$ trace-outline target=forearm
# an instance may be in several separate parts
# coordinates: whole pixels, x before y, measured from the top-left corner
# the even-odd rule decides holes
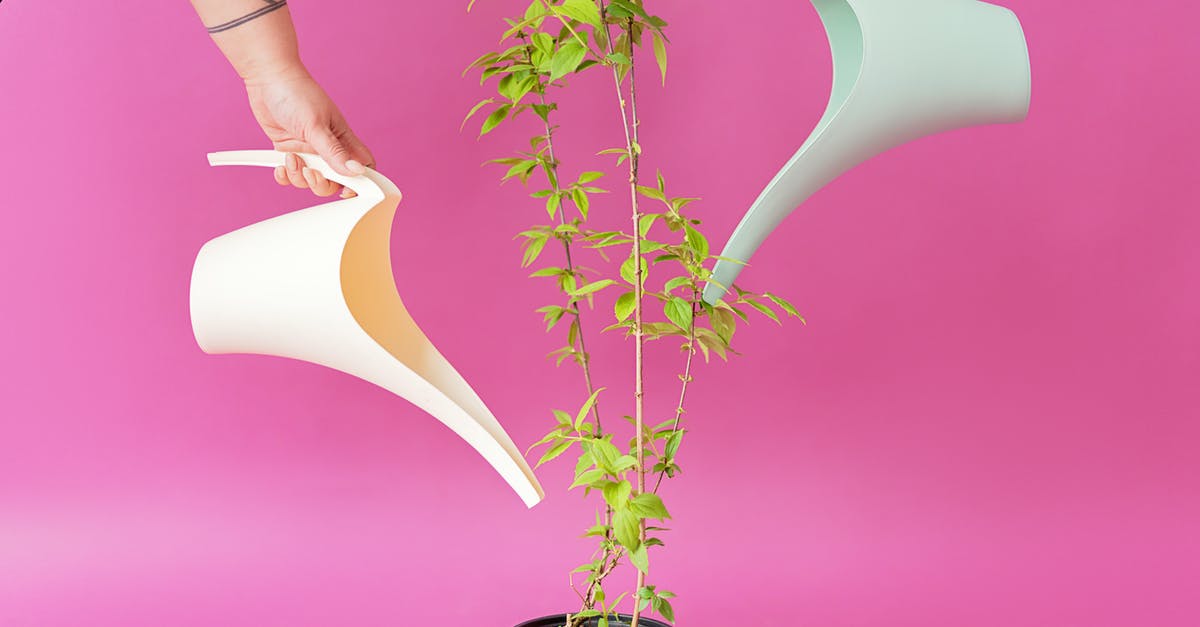
[[[285,0],[190,0],[214,41],[244,81],[251,83],[275,77],[301,75],[306,74],[299,56],[296,34]]]

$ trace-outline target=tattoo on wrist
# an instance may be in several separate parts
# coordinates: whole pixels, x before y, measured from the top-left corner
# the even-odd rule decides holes
[[[207,28],[207,32],[213,34],[223,32],[235,28],[285,6],[288,0],[264,0],[267,5],[261,8],[241,17],[228,22]]]

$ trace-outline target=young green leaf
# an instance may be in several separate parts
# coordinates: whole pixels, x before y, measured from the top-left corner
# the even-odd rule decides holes
[[[648,567],[649,569],[647,547],[644,545],[639,545],[638,548],[629,553],[630,562],[640,571],[644,573],[648,572]]]
[[[640,521],[636,515],[628,509],[622,509],[614,512],[613,517],[613,528],[615,537],[620,544],[630,550],[635,550],[640,544],[639,534],[640,532]]]
[[[667,53],[664,38],[658,31],[652,31],[653,49],[657,64],[660,70],[663,84],[665,85],[667,70]]]
[[[691,328],[692,322],[692,307],[690,303],[679,297],[672,297],[664,304],[664,312],[668,319],[677,326],[685,331]]]
[[[590,396],[578,412],[574,422],[574,428],[578,430],[589,412],[595,404],[599,394],[606,388],[597,388]]]
[[[624,322],[634,311],[636,306],[635,294],[631,291],[623,294],[618,298],[614,306],[614,313],[618,321]]]
[[[487,98],[474,105],[463,120],[460,126],[460,132],[465,126],[466,122],[470,120],[476,113],[486,105],[494,103],[496,101],[491,98]]]
[[[745,303],[757,310],[765,316],[776,322],[781,324],[777,314],[766,305],[752,300],[746,300]]]
[[[769,299],[783,310],[790,316],[800,318],[802,322],[804,320],[795,307],[789,302],[781,297],[768,292],[769,293],[762,294]]]
[[[571,190],[572,199],[577,208],[584,219],[587,220],[590,203],[586,192],[581,188],[577,187]]]
[[[576,41],[572,40],[565,43],[554,54],[551,61],[551,81],[557,80],[570,73],[574,72],[586,55],[586,49]]]
[[[569,487],[571,489],[582,486],[587,486],[599,480],[604,478],[604,472],[597,469],[593,469],[584,472],[578,475]]]
[[[643,518],[665,519],[670,518],[670,514],[665,507],[660,497],[653,493],[649,492],[644,492],[635,496],[629,504],[629,507],[639,516]]]
[[[573,442],[572,440],[563,440],[546,451],[546,453],[540,458],[535,467],[539,467],[544,464],[562,455],[570,447]]]
[[[689,225],[685,225],[685,237],[689,247],[692,249],[701,262],[706,260],[709,254],[709,244],[706,237],[696,229]]]
[[[481,128],[480,135],[487,134],[505,120],[511,109],[511,105],[505,104],[494,110],[485,120]]]
[[[599,28],[602,26],[599,10],[592,0],[567,0],[560,6],[551,7],[557,13],[590,25]]]
[[[576,297],[583,296],[594,293],[609,286],[616,284],[616,281],[609,279],[603,279],[583,286],[571,292],[571,297]]]
[[[605,486],[602,491],[604,499],[611,508],[618,511],[625,509],[630,506],[629,497],[632,491],[632,486],[628,480],[623,480]]]

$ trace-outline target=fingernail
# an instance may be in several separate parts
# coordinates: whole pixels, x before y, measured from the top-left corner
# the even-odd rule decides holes
[[[292,153],[288,153],[286,157],[287,168],[293,170],[299,169],[301,167],[299,158],[296,154]]]
[[[352,159],[346,162],[346,166],[348,170],[357,175],[365,174],[366,170],[364,165],[356,160]]]

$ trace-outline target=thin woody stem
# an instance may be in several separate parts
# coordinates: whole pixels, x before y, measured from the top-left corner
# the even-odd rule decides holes
[[[646,489],[644,414],[644,374],[643,287],[641,215],[637,189],[640,157],[640,145],[638,141],[638,120],[636,102],[636,81],[635,66],[631,56],[629,70],[630,87],[628,135],[629,139],[630,186],[632,213],[635,305],[634,318],[635,353],[635,414],[637,477],[636,493],[643,493]],[[631,627],[638,627],[641,611],[641,603],[635,591],[634,610],[631,617]],[[636,579],[636,591],[640,592],[645,585],[646,572],[638,568]],[[646,538],[646,522],[642,518],[639,522],[639,542],[644,545]],[[628,29],[632,31],[633,23],[631,19],[628,23]]]
[[[689,329],[688,344],[688,351],[685,363],[679,399],[671,432],[672,436],[679,430],[681,418],[684,413],[685,401],[689,383],[692,379],[691,374],[694,356],[696,352],[695,344],[696,340],[695,311],[699,299],[700,291],[693,290],[692,304],[693,312],[693,320]],[[660,471],[656,479],[653,492],[657,493],[666,473],[665,469]]]
[[[569,304],[569,309],[577,321],[579,331],[578,338],[581,357],[579,361],[583,374],[587,392],[590,397],[595,391],[590,369],[590,358],[586,349],[581,312],[577,302]],[[553,184],[556,194],[559,190],[557,171],[558,167],[558,162],[555,156],[553,140],[553,129],[548,120],[549,113],[544,123],[547,151],[550,162],[549,166],[555,173]],[[571,243],[567,240],[563,240],[566,269],[573,275],[575,271],[572,255]],[[602,434],[602,429],[599,408],[599,399],[592,404],[592,412],[596,422],[597,435]],[[541,105],[546,106],[545,87],[539,84],[538,94]],[[558,217],[561,225],[566,223],[564,212],[560,209]],[[526,52],[527,58],[531,57],[531,53],[527,47]]]
[[[611,565],[597,573],[589,583],[584,593],[580,594],[572,582],[571,587],[580,597],[585,609],[594,609],[596,592],[605,578],[620,561],[620,553],[605,547],[602,562],[607,565],[612,558]],[[581,311],[576,301],[568,306],[578,325],[578,338],[581,357],[579,361],[584,378],[587,394],[591,397],[595,391],[590,369],[590,356],[586,348]],[[558,181],[558,162],[554,151],[553,128],[549,121],[548,111],[544,123],[547,152],[550,161],[549,166],[555,175],[552,184],[556,193],[560,191]],[[570,241],[563,239],[566,269],[573,274],[575,270]],[[592,404],[592,413],[596,423],[596,437],[603,434],[599,408],[599,399]],[[545,86],[540,84],[537,91],[541,105],[546,106]],[[605,503],[605,525],[611,525],[612,509]],[[559,214],[560,224],[566,224],[565,213],[561,208]],[[532,64],[531,51],[526,47],[526,54]],[[606,536],[606,540],[611,540],[611,531]]]
[[[635,297],[634,322],[635,350],[635,405],[636,453],[638,481],[637,493],[645,492],[644,420],[643,359],[644,340],[642,320],[643,304],[640,221],[641,217],[637,191],[640,146],[638,142],[638,122],[636,114],[636,97],[634,65],[631,57],[629,74],[630,84],[629,113],[621,86],[621,78],[617,66],[613,65],[613,77],[626,140],[626,148],[629,160],[633,237],[633,255],[635,271],[634,293]],[[638,568],[633,610],[630,627],[638,627],[641,613],[637,592],[645,585],[645,573]],[[611,53],[613,47],[613,41],[607,21],[606,4],[604,0],[598,0],[602,20],[605,24],[607,47]],[[639,524],[639,541],[644,543],[646,535],[644,519]],[[632,19],[628,23],[632,29]]]

